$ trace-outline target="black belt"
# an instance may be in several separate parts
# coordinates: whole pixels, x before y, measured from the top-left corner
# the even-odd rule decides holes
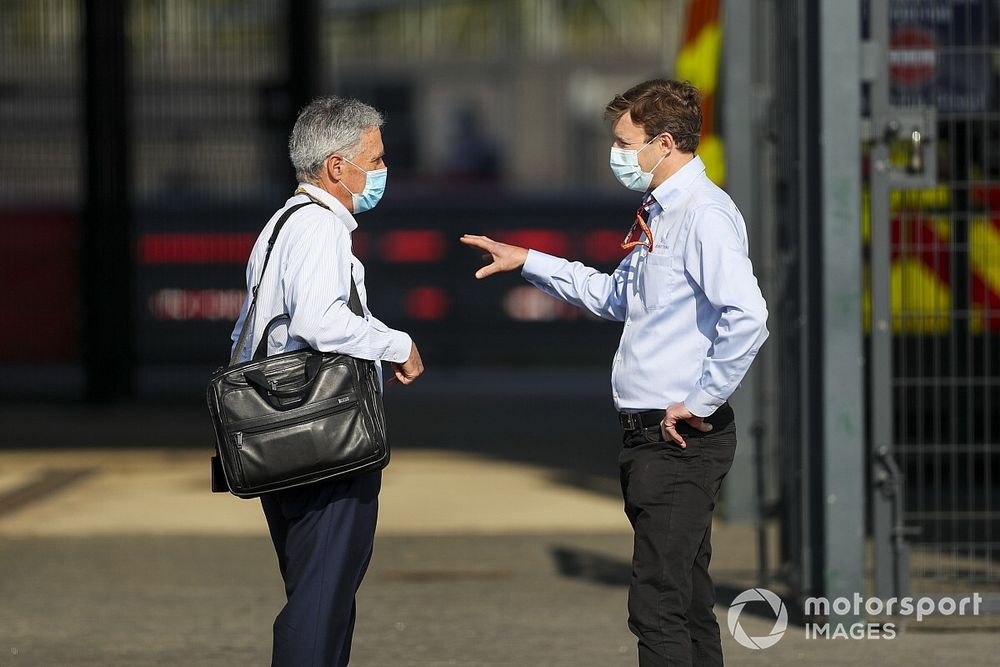
[[[663,420],[666,410],[649,410],[641,412],[633,413],[619,412],[619,421],[623,429],[627,431],[637,430],[658,425]],[[733,421],[733,412],[727,400],[713,414],[706,418],[705,422],[712,424],[717,430]],[[679,426],[688,426],[682,421]]]
[[[665,410],[651,410],[642,412],[634,413],[619,412],[619,421],[623,429],[627,431],[637,430],[654,426],[659,424],[663,419],[665,415]]]

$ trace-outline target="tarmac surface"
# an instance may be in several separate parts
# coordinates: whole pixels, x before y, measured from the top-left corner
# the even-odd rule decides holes
[[[40,451],[0,453],[0,665],[128,665],[267,665],[271,622],[282,603],[282,588],[258,503],[205,493],[205,451]],[[352,666],[402,665],[635,666],[635,643],[624,622],[631,540],[618,500],[604,493],[583,491],[536,467],[452,452],[403,450],[386,472],[375,558],[359,598],[359,616]],[[729,665],[992,665],[1000,642],[990,632],[904,633],[891,640],[806,640],[800,627],[791,626],[777,646],[762,651],[739,647],[725,627],[728,600],[755,583],[753,536],[750,526],[716,524],[714,570],[720,601],[718,611]],[[759,610],[741,615],[740,622],[751,636],[768,635],[775,620]],[[54,475],[57,485],[33,497],[23,491]]]
[[[384,476],[375,556],[361,592],[352,664],[361,667],[422,666],[612,667],[636,665],[635,640],[626,627],[626,590],[630,571],[631,533],[621,509],[616,466],[620,436],[603,392],[605,376],[580,376],[577,394],[535,383],[532,395],[512,396],[503,387],[448,399],[459,410],[441,416],[433,385],[389,406],[396,448]],[[283,603],[283,591],[259,503],[208,492],[209,432],[200,406],[123,406],[101,409],[73,406],[7,405],[0,414],[0,667],[268,665],[271,622]],[[743,590],[759,585],[752,525],[716,522],[713,539],[719,617],[728,665],[779,667],[787,665],[974,666],[997,664],[1000,642],[997,625],[957,628],[910,624],[893,639],[806,639],[803,627],[792,622],[776,646],[758,651],[739,646],[726,626],[729,603]],[[738,619],[750,637],[768,636],[776,621],[768,608],[750,603]]]

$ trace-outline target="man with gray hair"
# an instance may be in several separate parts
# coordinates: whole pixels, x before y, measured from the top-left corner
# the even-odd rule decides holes
[[[291,207],[307,203],[289,218],[271,250],[277,271],[267,271],[259,288],[257,307],[240,361],[246,361],[265,335],[269,355],[307,347],[390,364],[395,381],[408,386],[424,371],[421,356],[409,336],[382,323],[368,310],[364,266],[352,253],[351,234],[358,226],[354,216],[375,206],[383,193],[387,173],[381,136],[382,116],[370,106],[349,98],[325,97],[314,100],[300,112],[289,139],[289,153],[300,185],[264,228],[253,247],[246,274],[248,289],[260,281],[267,245],[276,221]],[[320,483],[264,494],[261,499],[288,599],[273,625],[273,666],[348,665],[355,618],[355,597],[372,555],[381,472],[373,472],[338,481]],[[284,312],[291,316],[287,325],[264,331],[267,323]],[[355,287],[364,316],[354,315],[348,304]],[[243,325],[250,301],[249,294],[233,333],[234,344]]]

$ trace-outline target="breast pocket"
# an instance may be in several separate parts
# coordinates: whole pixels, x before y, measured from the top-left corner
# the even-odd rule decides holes
[[[678,279],[679,270],[677,266],[678,260],[670,255],[646,254],[638,287],[645,308],[650,310],[664,307],[668,304],[675,290]]]

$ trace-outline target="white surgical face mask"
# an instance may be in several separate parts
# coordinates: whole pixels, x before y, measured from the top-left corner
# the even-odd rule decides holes
[[[612,145],[610,156],[610,168],[618,180],[626,187],[634,191],[645,192],[649,187],[653,177],[653,172],[667,155],[663,155],[650,171],[644,171],[639,164],[638,154],[656,140],[660,135],[656,135],[639,149],[624,149]]]
[[[361,193],[354,194],[341,180],[340,184],[352,195],[353,213],[357,214],[374,208],[378,203],[383,195],[387,178],[387,168],[367,171],[346,158],[342,158],[347,162],[366,173],[366,183]]]

